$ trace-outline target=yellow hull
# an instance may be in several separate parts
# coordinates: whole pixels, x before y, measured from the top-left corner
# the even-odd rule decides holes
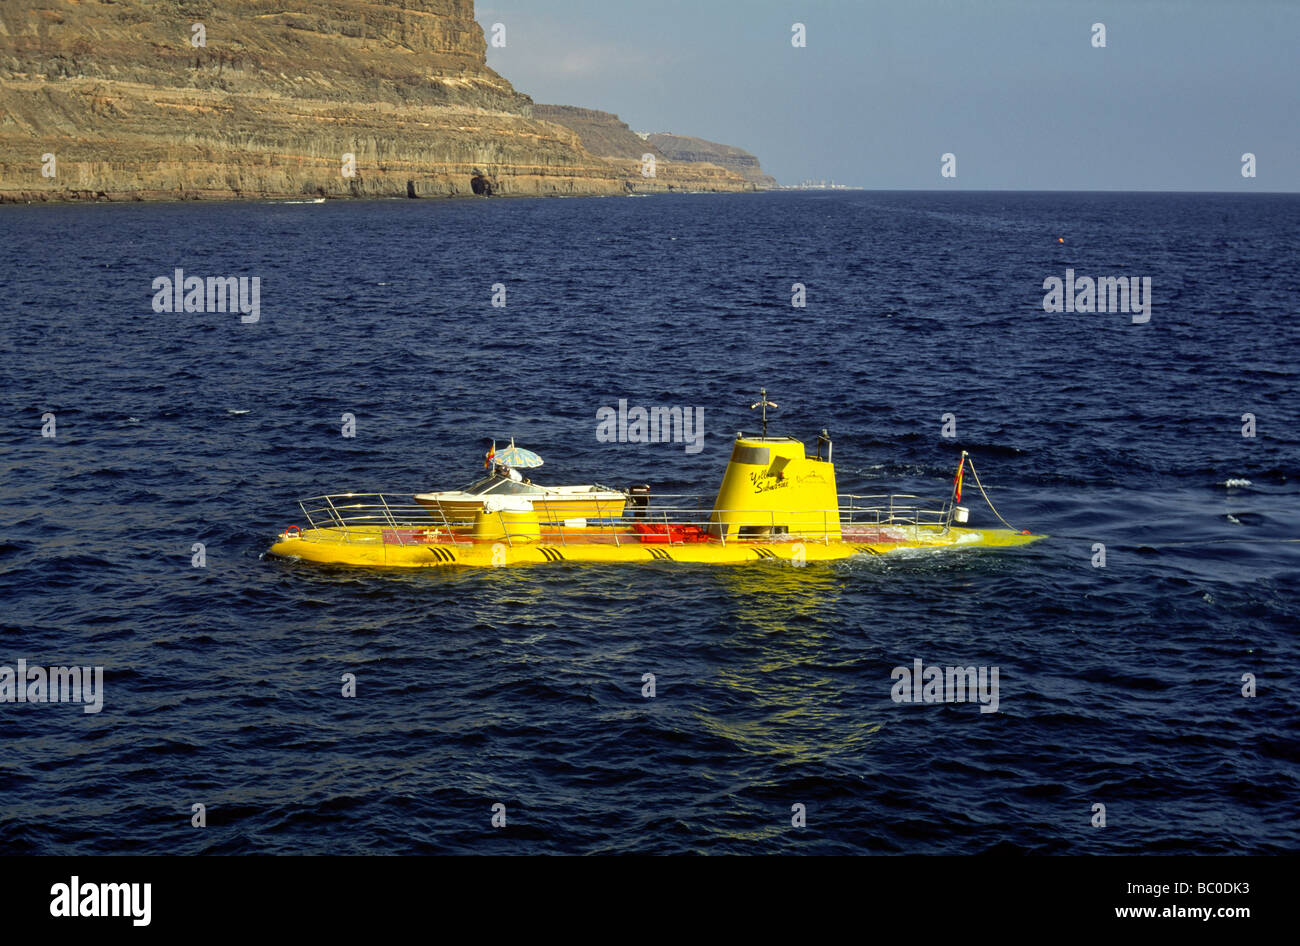
[[[281,536],[269,551],[277,556],[325,564],[379,567],[493,567],[534,564],[575,563],[640,564],[665,561],[725,565],[777,560],[797,564],[839,560],[862,554],[885,554],[903,549],[924,549],[1022,546],[1044,537],[1001,529],[910,529],[908,538],[885,542],[803,541],[752,542],[733,540],[672,544],[642,541],[633,533],[612,534],[609,529],[546,529],[541,542],[469,541],[463,537],[451,543],[443,530],[440,534],[397,535],[380,527],[356,527],[345,530],[329,528],[304,530],[301,535]]]

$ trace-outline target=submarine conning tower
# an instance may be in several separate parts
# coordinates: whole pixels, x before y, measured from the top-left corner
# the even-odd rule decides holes
[[[817,455],[808,457],[803,442],[790,437],[748,436],[738,434],[711,513],[709,531],[714,539],[771,541],[785,535],[822,541],[837,541],[841,539],[838,496],[829,438],[824,431],[818,439]],[[823,443],[827,449],[825,458],[821,457]]]

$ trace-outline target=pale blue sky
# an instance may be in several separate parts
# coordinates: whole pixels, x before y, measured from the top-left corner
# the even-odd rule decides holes
[[[1298,191],[1300,182],[1300,0],[1069,2],[1065,0],[909,0],[902,2],[727,0],[479,0],[476,17],[485,28],[505,23],[507,48],[489,50],[489,64],[537,102],[576,105],[616,112],[635,129],[694,135],[750,149],[782,184],[815,177],[881,188],[1197,190]],[[957,155],[957,179],[940,178],[940,155]],[[791,47],[791,24],[806,24],[807,48]],[[1257,178],[1241,177],[1241,154],[1256,154]],[[1091,25],[1105,23],[1107,48],[1093,48]]]

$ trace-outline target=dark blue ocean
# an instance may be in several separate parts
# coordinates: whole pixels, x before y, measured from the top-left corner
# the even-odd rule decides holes
[[[1300,426],[1300,195],[808,193],[588,199],[0,207],[0,390],[6,422],[0,436],[0,666],[103,666],[104,706],[0,702],[0,841],[6,853],[1264,853],[1300,850]],[[770,429],[807,439],[830,429],[841,492],[945,494],[963,448],[1007,521],[1052,537],[1025,548],[887,556],[805,567],[575,566],[404,572],[315,567],[265,556],[305,495],[459,487],[480,471],[485,444],[514,437],[546,458],[539,480],[715,491],[736,430],[756,431],[759,387],[779,404]],[[260,277],[260,321],[244,325],[237,313],[155,313],[152,281],[179,268],[189,275]],[[631,405],[703,407],[704,446],[598,443],[595,412],[623,398]],[[891,671],[914,662],[999,668],[1001,705],[894,703]],[[1077,275],[1151,277],[1153,303],[1147,324],[1118,313],[1044,313],[1044,278]],[[966,477],[973,524],[998,525]],[[207,827],[191,826],[193,804],[206,805]],[[791,306],[793,283],[806,285],[806,307]],[[342,414],[356,416],[356,437],[341,436]]]

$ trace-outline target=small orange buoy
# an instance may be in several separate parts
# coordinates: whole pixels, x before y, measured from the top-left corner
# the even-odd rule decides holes
[[[1064,241],[1063,238],[1058,237],[1058,243],[1062,243],[1062,245]]]

